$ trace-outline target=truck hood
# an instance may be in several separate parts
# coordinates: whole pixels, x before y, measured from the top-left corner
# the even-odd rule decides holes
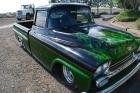
[[[133,36],[130,34],[125,32],[110,28],[106,27],[96,26],[97,27],[93,27],[89,29],[87,34],[83,33],[75,33],[75,35],[79,41],[83,42],[83,48],[86,50],[97,59],[100,63],[104,63],[107,60],[112,60],[112,62],[116,62],[120,60],[126,56],[131,53],[138,47]]]
[[[98,65],[105,63],[107,61],[111,60],[112,62],[116,62],[120,60],[126,56],[134,51],[138,47],[136,43],[135,44],[135,39],[131,34],[115,29],[107,27],[99,26],[93,26],[95,27],[90,27],[82,29],[79,31],[77,31],[71,35],[66,35],[68,34],[61,36],[63,35],[56,35],[57,39],[56,42],[57,42],[70,47],[75,47],[79,49],[80,47],[81,51],[82,51],[86,52],[89,56],[94,58],[95,59],[96,59]],[[64,41],[66,42],[63,42]],[[75,50],[76,52],[76,49]]]

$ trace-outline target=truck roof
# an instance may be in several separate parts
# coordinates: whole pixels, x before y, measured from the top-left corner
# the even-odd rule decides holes
[[[58,6],[89,6],[83,3],[50,3],[50,4],[43,6],[38,7],[36,8],[37,10],[40,9],[48,9]]]

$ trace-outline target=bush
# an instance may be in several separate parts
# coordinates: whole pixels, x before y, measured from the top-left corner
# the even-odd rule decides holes
[[[121,17],[117,18],[118,21],[125,22],[129,22],[136,21],[138,19],[135,17],[127,17],[119,16]]]
[[[105,15],[110,14],[106,12],[102,12],[98,14],[101,15]]]
[[[115,15],[121,14],[119,13],[121,12],[117,11],[112,13]]]
[[[140,11],[132,11],[129,10],[121,12],[118,16],[117,14],[116,18],[117,20],[123,22],[127,22],[136,21],[140,16]]]
[[[102,17],[98,14],[95,14],[94,17],[95,18],[99,18]]]
[[[136,22],[137,27],[140,31],[140,17]]]

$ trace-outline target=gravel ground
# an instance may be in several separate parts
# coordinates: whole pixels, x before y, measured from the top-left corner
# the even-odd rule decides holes
[[[10,26],[5,28],[0,28],[0,93],[72,93],[72,91],[71,90],[67,88],[59,82],[48,72],[41,66],[31,57],[25,51],[19,47],[18,43],[14,36],[14,34],[11,30],[13,29]],[[128,81],[122,86],[115,91],[115,93],[139,93],[140,89],[139,90],[140,84],[140,70],[133,78]],[[0,27],[6,25],[7,25],[11,24],[16,20],[11,18],[9,19],[0,19]],[[95,20],[97,21],[101,23],[99,20]]]
[[[10,24],[15,22],[17,20],[14,18],[0,18],[0,26],[2,26]]]
[[[10,30],[12,30],[12,27],[8,28],[0,29],[0,93],[73,93],[63,85],[61,84],[49,73],[25,52],[25,51],[20,48],[17,41],[14,36],[14,33]],[[14,19],[0,19],[0,20],[0,26],[2,26],[5,24],[10,24],[14,22]],[[3,23],[1,23],[1,22],[5,22]]]

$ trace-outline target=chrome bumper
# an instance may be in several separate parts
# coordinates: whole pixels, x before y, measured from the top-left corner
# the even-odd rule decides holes
[[[117,82],[111,86],[104,90],[102,90],[99,92],[97,93],[109,93],[113,91],[120,86],[130,78],[138,71],[140,67],[140,63],[138,63],[138,65],[129,73],[124,77]]]

